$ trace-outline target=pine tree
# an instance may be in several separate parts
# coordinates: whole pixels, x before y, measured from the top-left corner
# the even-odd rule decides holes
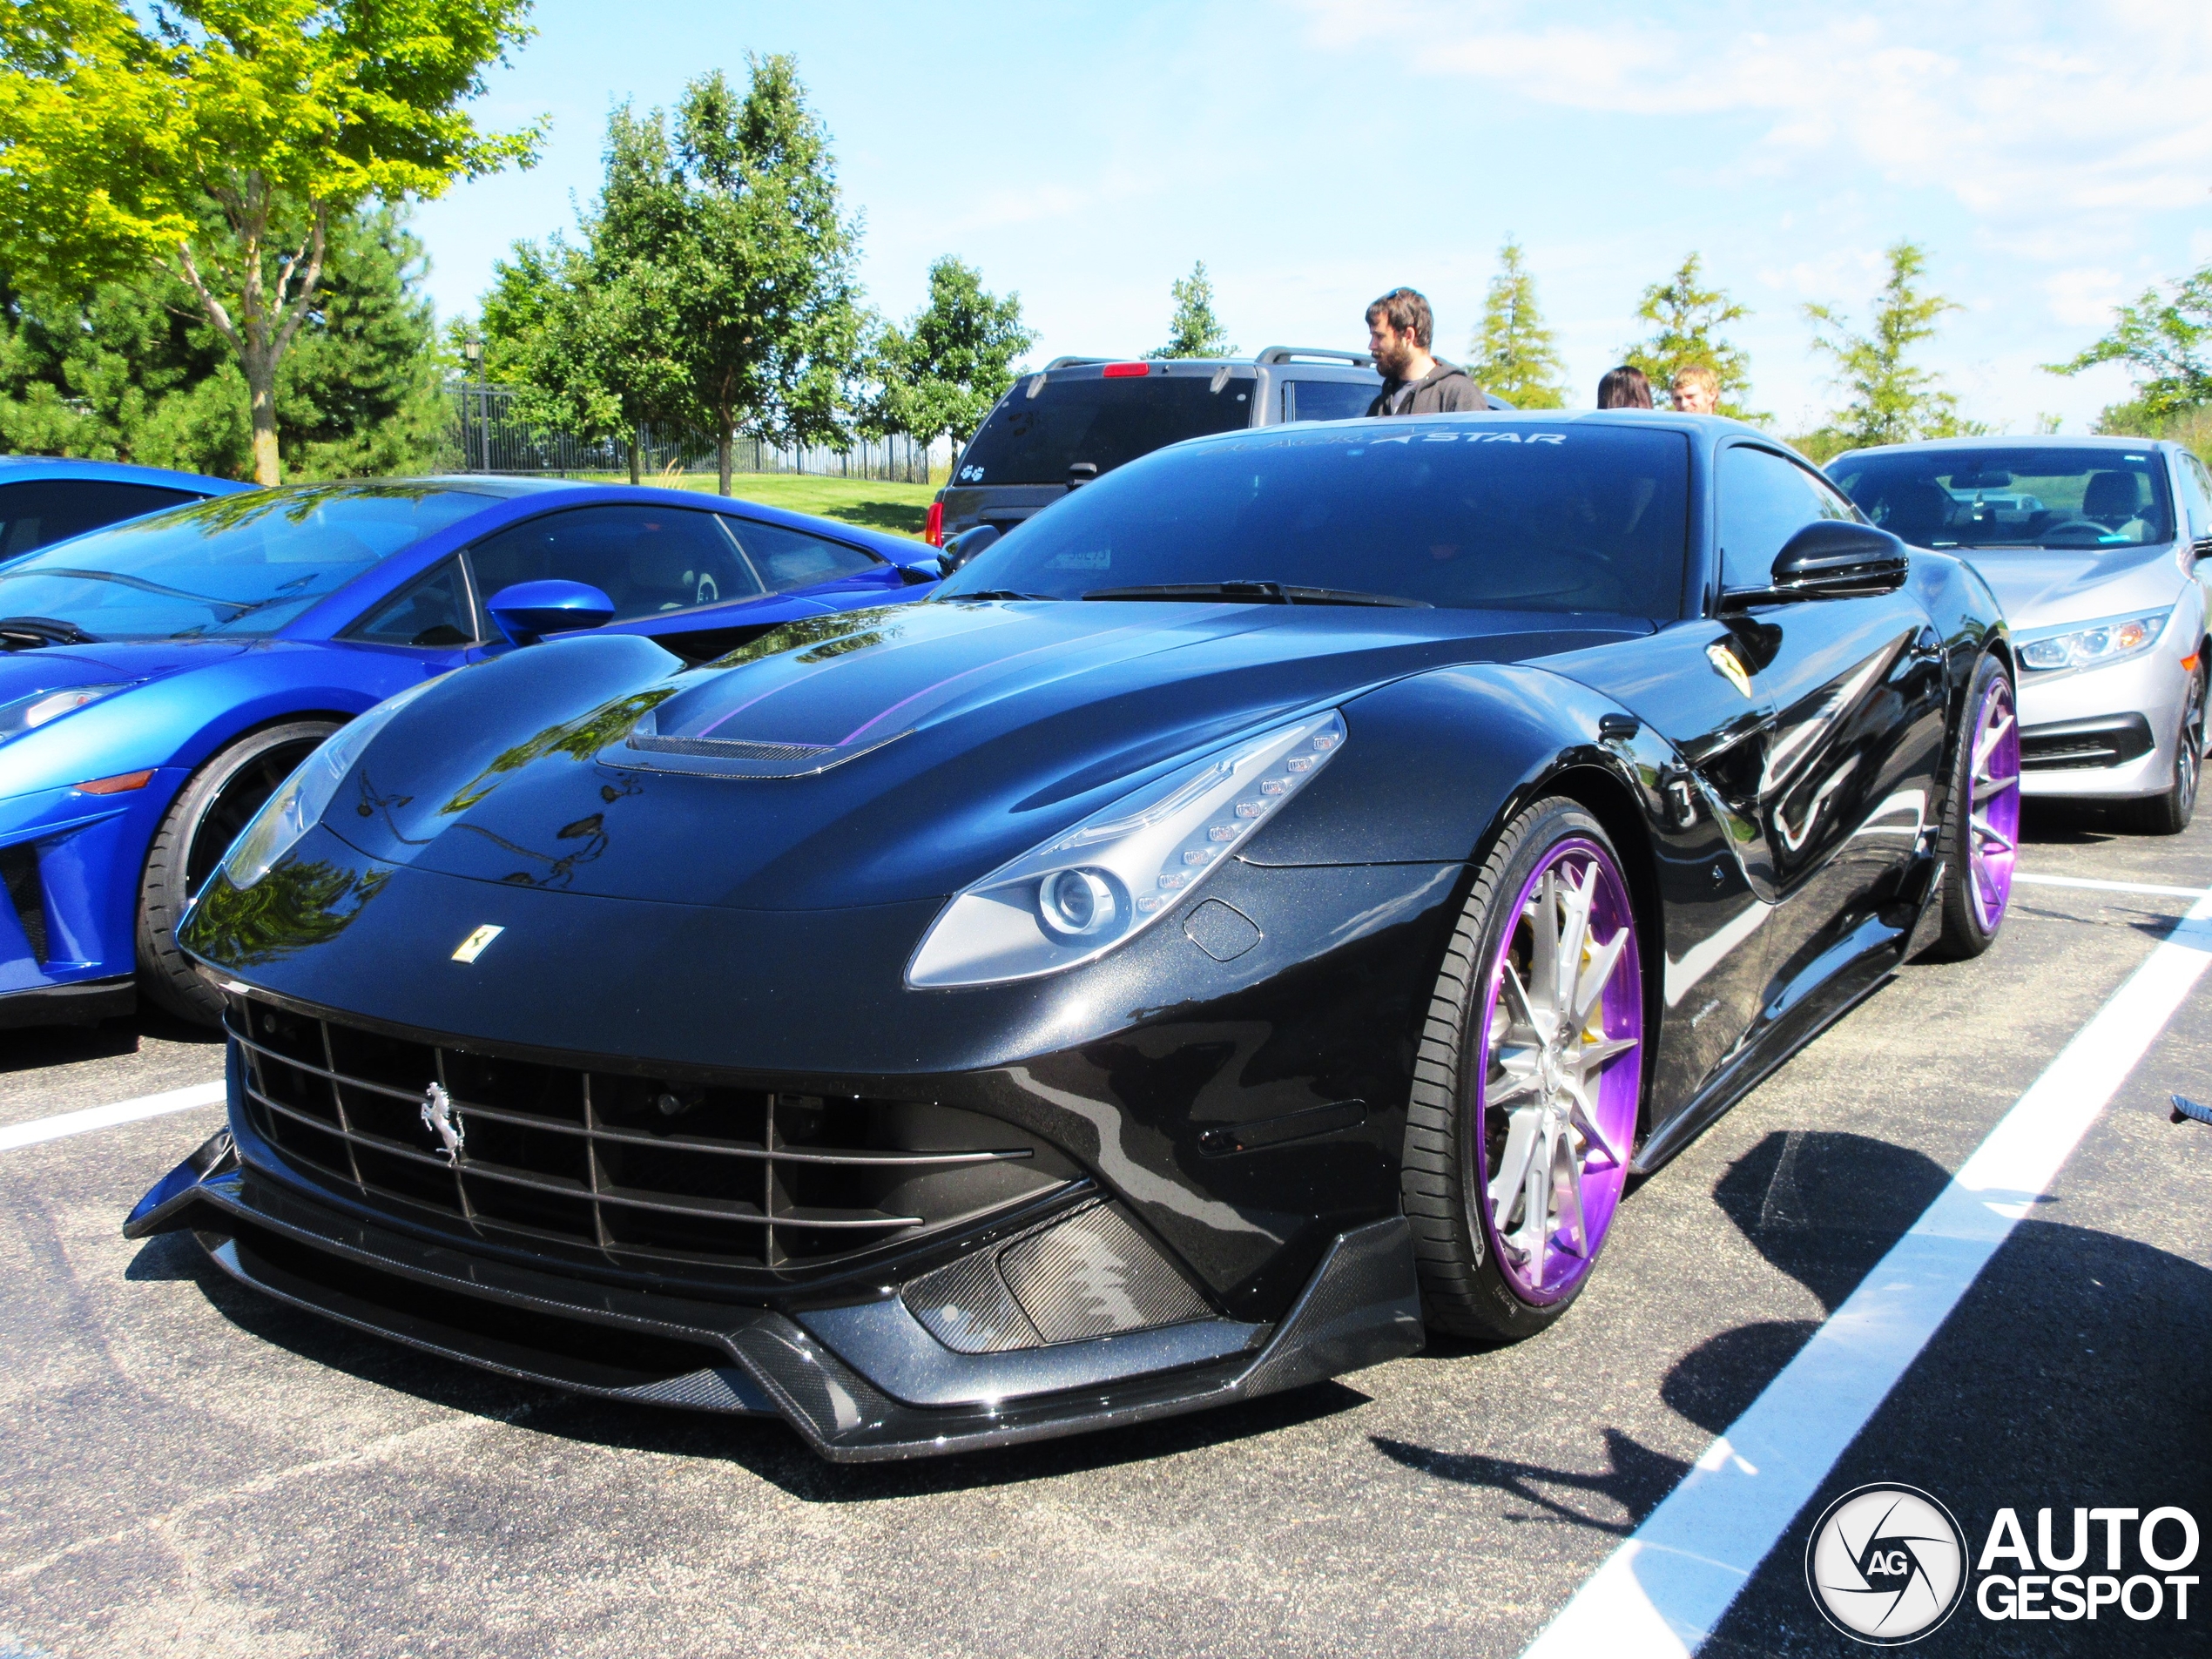
[[[1478,385],[1518,408],[1554,408],[1564,407],[1563,365],[1557,348],[1555,332],[1545,326],[1537,300],[1534,277],[1526,266],[1524,253],[1518,242],[1509,238],[1500,251],[1500,271],[1490,285],[1480,327],[1470,342],[1467,372]]]
[[[1747,308],[1731,300],[1724,289],[1704,287],[1700,255],[1693,251],[1668,280],[1645,288],[1636,315],[1656,327],[1652,336],[1628,350],[1622,361],[1647,374],[1656,395],[1663,395],[1681,370],[1699,366],[1712,371],[1719,383],[1716,413],[1742,420],[1762,421],[1770,417],[1749,411],[1747,405],[1750,382],[1747,354],[1717,333],[1719,329],[1750,314]]]
[[[1840,313],[1828,305],[1807,305],[1804,313],[1814,327],[1814,348],[1834,360],[1838,371],[1832,381],[1850,397],[1815,438],[1833,440],[1843,447],[1859,447],[1977,433],[1984,428],[1959,418],[1957,396],[1944,387],[1940,376],[1906,361],[1912,347],[1936,335],[1939,317],[1961,307],[1946,297],[1924,291],[1919,284],[1926,269],[1926,252],[1908,239],[1886,250],[1890,275],[1875,300],[1871,332],[1853,333]]]
[[[1150,359],[1216,358],[1233,355],[1238,347],[1228,342],[1225,332],[1215,312],[1213,287],[1203,260],[1195,263],[1190,276],[1172,282],[1170,291],[1176,307],[1166,344],[1146,354]]]

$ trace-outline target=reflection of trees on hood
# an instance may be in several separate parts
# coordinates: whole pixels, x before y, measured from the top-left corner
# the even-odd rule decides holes
[[[496,784],[498,775],[516,771],[540,759],[560,752],[586,762],[611,743],[626,734],[642,716],[676,694],[678,687],[664,686],[628,695],[603,705],[579,718],[544,728],[523,742],[500,752],[439,811],[446,815],[463,812],[481,801]]]
[[[737,667],[788,651],[806,651],[800,661],[820,660],[821,653],[844,654],[830,649],[849,637],[853,643],[844,647],[846,651],[893,637],[900,631],[895,624],[883,624],[880,609],[798,619],[780,624],[706,665],[716,670]]]
[[[241,892],[225,881],[210,889],[191,918],[185,942],[197,954],[232,967],[263,966],[307,947],[327,944],[349,926],[389,880],[390,871],[356,872],[321,860],[280,862],[252,887]]]

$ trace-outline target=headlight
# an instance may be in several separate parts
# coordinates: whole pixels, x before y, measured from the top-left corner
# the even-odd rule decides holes
[[[14,738],[126,687],[120,683],[78,686],[57,691],[37,692],[0,705],[0,742]]]
[[[2170,608],[2136,617],[2113,619],[2028,637],[2019,646],[2020,662],[2033,671],[2099,667],[2141,655],[2154,646],[2172,611]]]
[[[932,988],[1001,982],[1053,973],[1090,961],[1140,932],[1177,906],[1247,838],[1312,779],[1346,739],[1342,718],[1332,711],[1265,732],[1170,773],[987,876],[954,897],[924,937],[906,972],[909,986]]]
[[[327,738],[303,761],[268,799],[227,852],[220,867],[233,886],[241,891],[251,887],[320,820],[344,778],[374,736],[406,705],[439,682],[427,679],[373,707]]]

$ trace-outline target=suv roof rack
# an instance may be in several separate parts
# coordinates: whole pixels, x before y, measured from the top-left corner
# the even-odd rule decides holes
[[[1068,367],[1103,364],[1121,360],[1101,356],[1062,355],[1049,361],[1044,367],[1044,373]]]
[[[1329,348],[1318,348],[1281,346],[1271,346],[1260,352],[1254,361],[1260,365],[1281,364],[1301,359],[1317,359],[1344,362],[1358,368],[1372,368],[1375,363],[1370,354]]]

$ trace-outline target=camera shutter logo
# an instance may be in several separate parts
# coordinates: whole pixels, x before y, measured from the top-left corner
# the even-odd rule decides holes
[[[1966,1547],[1958,1524],[1939,1501],[1916,1488],[1892,1484],[1858,1487],[1831,1504],[1814,1527],[1806,1551],[1806,1577],[1812,1599],[1830,1622],[1855,1640],[1878,1646],[1896,1646],[1916,1641],[1938,1628],[1956,1609],[1966,1589]]]

